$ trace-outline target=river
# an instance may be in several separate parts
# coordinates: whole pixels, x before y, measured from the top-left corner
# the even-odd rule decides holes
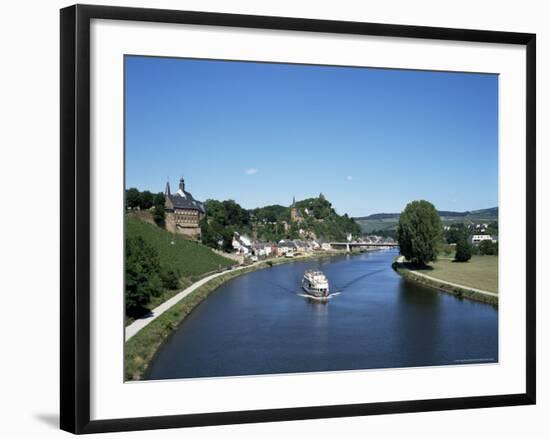
[[[152,362],[144,379],[168,379],[363,369],[487,363],[498,361],[498,310],[493,306],[459,298],[404,280],[390,266],[397,253],[394,249],[318,260],[294,262],[256,271],[231,280],[216,290],[188,316],[163,345]],[[304,271],[311,268],[322,269],[329,279],[331,291],[337,293],[327,303],[314,301],[302,296],[300,284]]]

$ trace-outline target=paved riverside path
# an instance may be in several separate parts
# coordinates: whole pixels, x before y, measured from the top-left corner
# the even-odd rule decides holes
[[[491,292],[459,284],[450,282],[442,279],[430,276],[414,270],[408,270],[415,275],[426,278],[430,280],[442,283],[451,286],[460,288],[466,290],[472,291],[480,294],[499,298],[498,293]],[[404,256],[399,256],[396,261],[396,262],[401,264],[404,263]]]
[[[125,328],[125,341],[127,341],[140,331],[142,329],[177,303],[197,289],[206,283],[215,278],[223,275],[229,273],[252,267],[259,262],[246,266],[242,266],[210,275],[196,282],[184,290],[178,293],[151,311],[151,313],[142,318],[136,320]]]

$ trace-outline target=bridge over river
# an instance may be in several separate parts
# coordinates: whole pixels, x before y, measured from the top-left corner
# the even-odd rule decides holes
[[[330,245],[334,248],[346,248],[346,251],[350,251],[354,248],[364,249],[381,248],[398,248],[400,244],[396,243],[376,243],[354,242],[331,242]]]

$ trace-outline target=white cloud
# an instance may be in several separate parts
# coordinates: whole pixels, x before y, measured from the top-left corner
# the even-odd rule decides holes
[[[257,174],[258,170],[254,168],[248,168],[250,169],[246,169],[245,172],[246,175],[253,175]]]
[[[354,178],[350,175],[349,174],[346,178],[347,181],[352,181],[353,179]]]

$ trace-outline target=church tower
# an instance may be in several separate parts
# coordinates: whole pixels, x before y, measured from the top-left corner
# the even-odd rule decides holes
[[[293,195],[293,199],[292,204],[290,207],[290,216],[291,222],[297,222],[301,221],[302,218],[296,206],[295,198]]]

